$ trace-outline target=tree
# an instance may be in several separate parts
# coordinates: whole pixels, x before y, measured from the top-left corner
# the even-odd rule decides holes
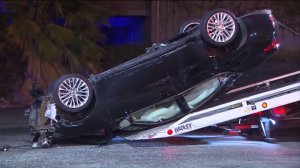
[[[5,38],[9,43],[22,51],[22,58],[19,59],[24,61],[26,65],[25,77],[21,91],[24,97],[28,98],[28,91],[30,88],[33,80],[36,80],[38,86],[45,90],[53,80],[63,73],[82,73],[87,74],[101,71],[101,60],[103,56],[103,50],[98,44],[101,42],[102,36],[98,26],[100,22],[104,23],[104,19],[107,11],[101,6],[101,2],[81,0],[66,1],[36,0],[29,0],[25,1],[5,1],[5,6],[10,17],[10,23],[7,24]]]

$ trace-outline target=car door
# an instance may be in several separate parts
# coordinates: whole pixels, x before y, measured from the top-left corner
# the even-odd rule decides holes
[[[156,103],[166,99],[171,95],[175,94],[175,91],[169,86],[171,86],[163,67],[162,61],[160,57],[156,57],[149,60],[141,62],[130,67],[126,69],[108,76],[101,81],[99,87],[102,100],[102,107],[112,115],[113,119],[121,118],[131,113],[152,105]]]
[[[177,99],[180,99],[180,103],[181,109],[184,109],[184,112],[188,112],[198,107],[205,101],[219,90],[226,75],[218,75],[214,72],[213,63],[213,59],[207,55],[212,54],[208,50],[204,49],[202,45],[197,42],[193,43],[189,43],[184,46],[180,48],[175,52],[172,52],[164,55],[162,58],[165,70],[169,77],[172,87],[174,87],[177,92]]]
[[[193,86],[203,80],[208,78],[211,74],[206,71],[205,67],[201,67],[202,59],[201,57],[197,57],[197,55],[193,55],[192,49],[200,46],[193,46],[184,45],[162,55],[161,58],[162,62],[162,66],[166,74],[169,84],[168,84],[170,89],[173,90],[172,94],[169,94],[169,98],[163,100],[154,104],[153,104],[131,114],[133,115],[135,125],[152,124],[160,124],[174,119],[183,115],[191,110],[190,106],[196,104],[191,100],[197,99],[189,93],[187,95],[189,96],[182,95],[182,92]],[[191,79],[196,78],[196,81]],[[189,102],[186,101],[187,98]]]
[[[165,54],[162,58],[164,66],[166,72],[169,77],[171,84],[176,89],[178,93],[180,93],[197,84],[211,76],[212,76],[212,64],[213,60],[208,56],[210,53],[203,46],[200,42],[194,42],[192,43],[188,43],[184,46],[180,47],[176,51]]]

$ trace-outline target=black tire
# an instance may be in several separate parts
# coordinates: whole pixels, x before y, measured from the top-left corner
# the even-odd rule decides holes
[[[182,34],[188,31],[189,31],[194,28],[200,24],[200,20],[198,19],[191,19],[193,20],[189,20],[183,23],[180,27],[178,31],[178,35]]]
[[[215,9],[205,14],[201,20],[200,31],[200,33],[204,41],[209,44],[218,47],[223,47],[228,45],[234,41],[235,40],[239,30],[237,20],[234,14],[229,11],[225,9]],[[219,19],[221,14],[222,15],[224,16],[222,20]],[[224,22],[222,21],[226,22],[228,23],[222,23]],[[226,27],[223,26],[228,26]]]
[[[88,79],[83,76],[79,74],[67,74],[60,77],[54,82],[52,87],[51,89],[51,93],[53,100],[57,107],[65,112],[76,113],[80,112],[87,108],[91,103],[93,96],[93,88],[91,84],[88,80]],[[71,86],[73,88],[67,88]]]

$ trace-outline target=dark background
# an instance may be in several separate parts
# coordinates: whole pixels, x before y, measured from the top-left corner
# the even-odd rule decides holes
[[[150,46],[154,43],[161,42],[176,36],[176,35],[181,24],[188,20],[200,17],[206,12],[212,9],[219,8],[225,8],[230,10],[238,16],[246,14],[248,12],[261,9],[271,9],[276,19],[292,29],[299,32],[300,28],[300,10],[298,10],[300,2],[296,1],[170,1],[137,1],[122,0],[118,1],[99,1],[100,4],[109,11],[106,18],[108,25],[99,24],[99,28],[105,36],[103,43],[99,44],[105,50],[101,64],[98,73],[106,70],[116,65],[131,59],[143,53],[146,47]],[[30,86],[24,88],[24,81],[28,78],[25,74],[26,62],[20,59],[21,51],[8,48],[3,48],[1,44],[0,57],[1,61],[0,68],[0,106],[22,105],[27,104],[32,100],[25,91]],[[300,50],[300,38],[285,28],[281,26],[279,31],[281,46],[280,52],[271,59],[249,72],[244,79],[248,82],[252,82],[294,71],[299,69],[300,60],[298,54]],[[3,10],[3,4],[0,0],[1,14],[1,18],[6,14]],[[86,63],[82,62],[83,66]],[[46,90],[47,87],[42,89]]]

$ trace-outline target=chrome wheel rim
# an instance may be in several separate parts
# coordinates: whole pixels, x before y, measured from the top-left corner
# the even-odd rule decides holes
[[[232,16],[226,13],[222,12],[217,12],[219,13],[216,13],[209,18],[207,24],[207,31],[210,38],[216,42],[224,43],[231,39],[236,29],[234,20]]]
[[[70,108],[78,108],[82,106],[87,102],[89,95],[89,89],[87,83],[81,79],[74,77],[70,78],[68,78],[61,83],[58,89],[58,96],[61,102],[61,103]]]

